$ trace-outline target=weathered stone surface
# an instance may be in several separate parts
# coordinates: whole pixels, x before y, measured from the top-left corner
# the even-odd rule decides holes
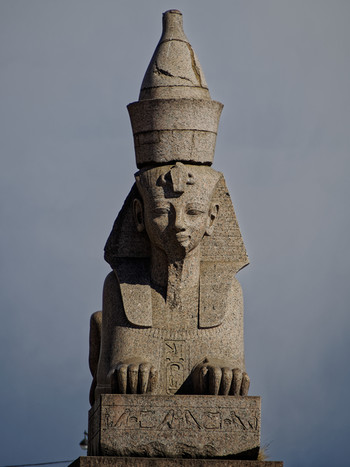
[[[218,125],[221,112],[223,105],[218,102],[210,100],[188,99],[157,99],[151,100],[141,101],[129,104],[128,108],[132,121],[133,131],[135,134],[144,132],[168,130],[196,130],[217,133]],[[179,156],[174,160],[180,160]]]
[[[182,22],[182,14],[177,10],[170,10],[163,15],[163,31],[162,36],[149,65],[142,84],[139,101],[127,105],[133,130],[135,151],[137,167],[141,168],[151,164],[162,164],[177,161],[192,163],[212,164],[214,154],[218,124],[223,105],[211,100],[206,82],[198,60],[183,31]]]
[[[215,223],[221,212],[220,198],[227,202],[228,195],[222,188],[222,175],[209,167],[186,165],[178,162],[174,165],[168,165],[144,169],[136,174],[137,192],[132,200],[134,218],[123,218],[133,224],[135,232],[147,236],[149,243],[149,259],[115,256],[114,271],[106,279],[104,290],[103,313],[99,362],[97,370],[95,395],[118,392],[122,393],[151,392],[155,394],[247,394],[249,380],[245,372],[243,344],[243,306],[241,288],[234,274],[246,260],[244,254],[234,258],[219,258],[220,247],[228,247],[231,242],[241,245],[241,252],[245,252],[240,236],[230,240],[230,234],[235,232],[225,217],[221,217],[219,235],[215,237]],[[215,243],[210,254],[219,253],[207,261],[202,261],[201,248],[205,238],[214,235]],[[228,202],[225,213],[233,214]],[[217,241],[225,233],[227,241]]]
[[[69,467],[97,467],[101,466],[112,467],[122,467],[126,466],[139,467],[172,467],[170,466],[177,467],[283,467],[283,462],[277,461],[240,460],[201,459],[148,458],[123,457],[91,456],[80,457],[73,462]]]
[[[143,80],[140,93],[139,100],[152,99],[189,98],[206,99],[210,99],[209,91],[199,62],[183,30],[183,24],[181,11],[175,10],[169,10],[163,16],[163,30],[161,38],[154,53]]]
[[[198,130],[166,130],[145,132],[139,133],[134,135],[134,144],[137,166],[141,168],[153,163],[155,161],[159,164],[170,163],[176,161],[179,156],[182,162],[191,163],[196,163],[211,164],[213,160],[215,144],[216,144],[216,132],[210,132]]]
[[[211,168],[222,104],[212,101],[198,61],[182,30],[181,13],[175,9],[165,13],[163,34],[144,78],[139,101],[128,106],[133,129],[137,166],[141,169],[134,175],[136,180],[113,227],[105,248],[105,257],[114,270],[106,277],[103,294],[103,310],[92,315],[90,333],[90,367],[93,378],[90,394],[89,454],[111,456],[256,458],[260,441],[260,398],[248,397],[249,378],[245,370],[243,336],[243,301],[241,287],[235,276],[248,260],[231,200],[222,174]]]
[[[140,168],[151,163],[163,164],[178,160],[190,163],[195,162],[206,164],[211,164],[213,160],[219,119],[223,107],[221,103],[210,100],[188,99],[155,99],[136,102],[128,105],[128,109],[133,130],[135,151],[137,166]]]
[[[218,205],[219,209],[211,235],[203,237],[200,248],[201,261],[224,262],[229,262],[234,267],[235,273],[250,263],[246,251],[242,238],[232,202],[225,181],[224,176],[222,174],[214,190],[212,198],[213,203]],[[145,231],[138,232],[134,218],[133,209],[133,203],[135,198],[140,198],[140,194],[134,184],[115,222],[112,230],[105,247],[105,258],[112,268],[115,270],[121,258],[151,258],[151,245],[150,240]]]
[[[238,456],[242,459],[256,459],[260,443],[260,397],[178,396],[126,395],[102,395],[90,411],[89,420],[89,455],[124,456],[214,458],[218,457],[229,458]]]

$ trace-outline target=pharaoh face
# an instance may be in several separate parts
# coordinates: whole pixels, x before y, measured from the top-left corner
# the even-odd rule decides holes
[[[204,235],[210,235],[219,207],[211,202],[212,192],[218,178],[217,172],[205,167],[185,166],[178,162],[174,167],[168,166],[149,170],[147,176],[137,179],[143,202],[143,210],[139,201],[135,199],[135,215],[139,231],[145,228],[151,242],[155,246],[165,252],[168,257],[182,257],[198,247]]]

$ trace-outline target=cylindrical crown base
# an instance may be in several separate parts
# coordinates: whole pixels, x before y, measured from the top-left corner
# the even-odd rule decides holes
[[[216,141],[216,133],[212,132],[195,130],[158,130],[134,134],[134,143],[137,167],[141,168],[148,165],[153,165],[164,164],[179,161],[189,163],[211,165],[213,161]]]
[[[128,109],[133,131],[137,167],[141,167],[178,161],[190,163],[211,165],[213,161],[218,125],[222,107],[222,103],[204,99],[156,99],[136,102],[128,105]]]

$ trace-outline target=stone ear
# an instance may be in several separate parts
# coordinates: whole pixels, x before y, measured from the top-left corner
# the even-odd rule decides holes
[[[209,213],[208,217],[209,217],[208,221],[208,225],[206,231],[206,235],[209,236],[212,234],[214,228],[214,224],[218,214],[219,209],[219,205],[217,204],[212,203],[210,207]]]
[[[145,228],[144,223],[143,206],[141,201],[137,198],[135,198],[133,202],[133,211],[134,219],[136,226],[136,228],[138,232],[142,232]]]

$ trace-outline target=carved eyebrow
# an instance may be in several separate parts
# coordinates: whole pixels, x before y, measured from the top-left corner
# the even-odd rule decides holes
[[[195,203],[191,202],[186,205],[186,208],[187,210],[192,209],[204,211],[208,210],[207,209],[207,205],[205,204],[199,203]]]
[[[152,203],[151,208],[151,212],[155,213],[156,215],[157,213],[160,214],[163,210],[163,212],[167,212],[170,211],[171,207],[170,203],[169,203],[162,201],[164,202],[156,202]]]

